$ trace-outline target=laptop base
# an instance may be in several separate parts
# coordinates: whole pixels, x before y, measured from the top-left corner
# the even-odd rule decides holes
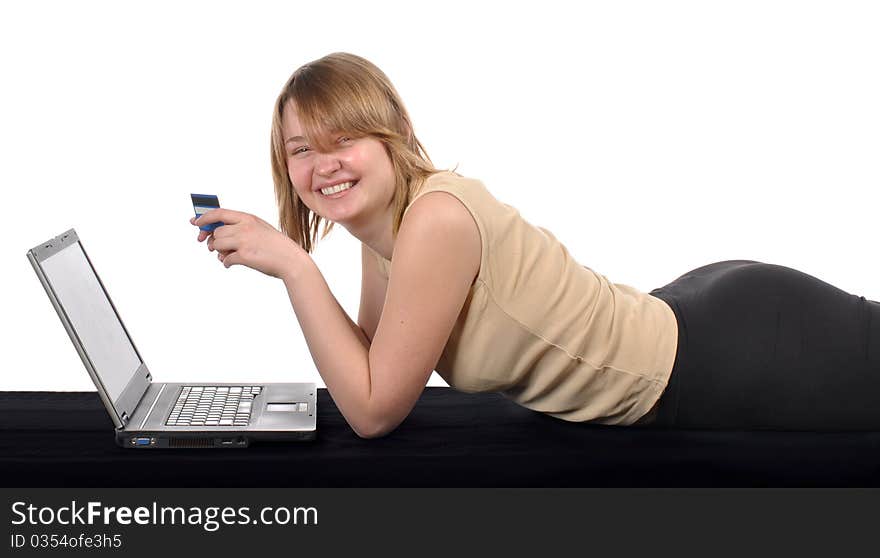
[[[308,441],[316,439],[316,430],[284,432],[273,431],[262,433],[258,431],[250,431],[244,434],[240,431],[231,432],[227,435],[217,431],[194,432],[192,431],[176,433],[143,431],[139,432],[116,430],[116,444],[121,447],[139,449],[211,448],[245,448],[250,446],[252,442],[264,441],[269,442]]]

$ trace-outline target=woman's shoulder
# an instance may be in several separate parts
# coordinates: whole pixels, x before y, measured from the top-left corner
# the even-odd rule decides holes
[[[466,187],[476,184],[483,185],[480,181],[476,179],[468,177],[451,170],[441,170],[431,175],[425,179],[422,190],[431,189],[441,189],[444,187]]]
[[[424,246],[430,246],[430,257],[422,263],[431,265],[436,270],[442,269],[450,282],[467,277],[468,284],[473,284],[481,269],[482,237],[477,221],[467,204],[458,196],[453,195],[446,189],[429,190],[414,203],[402,222],[395,246],[395,257],[401,248],[404,254],[416,254],[420,257],[427,255]]]
[[[404,216],[416,205],[423,207],[432,206],[437,210],[445,208],[453,213],[459,212],[465,214],[474,213],[475,203],[486,190],[480,181],[466,177],[453,171],[445,170],[434,173],[426,178],[422,184],[414,194],[404,212]],[[446,192],[452,196],[425,196],[433,192]],[[457,198],[457,202],[449,198]]]
[[[451,194],[459,200],[468,210],[473,211],[475,202],[484,197],[488,192],[482,182],[476,179],[467,177],[452,171],[444,170],[433,174],[425,179],[423,183],[412,196],[405,213],[409,210],[415,202],[431,192],[442,191]],[[431,196],[436,200],[436,196]]]

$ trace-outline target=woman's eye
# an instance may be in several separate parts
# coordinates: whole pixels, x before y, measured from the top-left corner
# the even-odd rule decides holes
[[[344,137],[339,138],[338,142],[341,143],[347,142],[350,141],[350,138],[346,136],[342,136]]]
[[[292,151],[291,155],[297,155],[306,151],[307,149],[308,151],[308,147],[303,146]]]

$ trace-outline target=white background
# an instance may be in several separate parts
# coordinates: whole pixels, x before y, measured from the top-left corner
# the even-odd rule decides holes
[[[649,291],[696,267],[725,259],[751,259],[795,267],[857,295],[880,300],[880,265],[876,251],[880,168],[880,10],[874,2],[476,2],[334,2],[222,3],[21,2],[0,7],[0,180],[3,222],[0,390],[89,390],[94,388],[26,258],[26,250],[73,226],[78,231],[150,369],[158,380],[320,381],[281,282],[244,267],[227,270],[195,238],[189,192],[217,193],[225,207],[251,212],[277,225],[269,163],[268,138],[272,104],[288,76],[300,65],[334,51],[350,51],[374,61],[394,81],[435,164],[482,180],[497,198],[519,209],[528,221],[551,230],[583,264],[615,281]],[[313,255],[342,306],[356,319],[360,280],[358,244],[339,226]],[[445,385],[435,374],[430,385]]]

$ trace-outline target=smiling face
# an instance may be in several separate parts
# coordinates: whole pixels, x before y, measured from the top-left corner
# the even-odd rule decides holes
[[[351,229],[367,228],[371,222],[388,217],[393,200],[395,188],[395,177],[393,165],[383,143],[374,137],[354,137],[343,132],[336,132],[329,136],[325,143],[330,147],[321,150],[306,138],[302,128],[294,104],[288,103],[282,112],[282,128],[288,175],[297,195],[310,210],[322,217]],[[320,191],[341,184],[348,184],[348,189],[336,192]]]

